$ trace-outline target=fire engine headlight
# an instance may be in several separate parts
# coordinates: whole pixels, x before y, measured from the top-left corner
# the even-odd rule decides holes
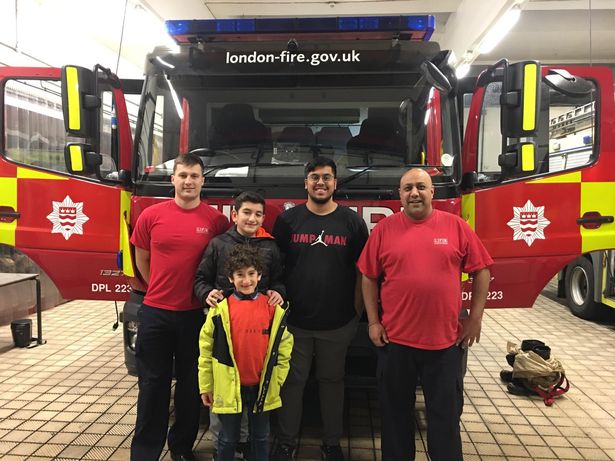
[[[138,322],[134,321],[128,321],[126,324],[127,336],[127,340],[126,338],[127,343],[131,350],[135,351],[138,328]]]

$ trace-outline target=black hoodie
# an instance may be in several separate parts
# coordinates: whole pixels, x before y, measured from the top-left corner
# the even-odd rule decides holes
[[[227,256],[235,245],[240,244],[250,245],[258,248],[263,259],[264,267],[261,279],[258,285],[258,291],[265,293],[268,290],[275,290],[286,300],[286,290],[281,281],[283,268],[280,251],[273,237],[263,229],[254,237],[245,237],[237,232],[236,226],[232,226],[226,233],[217,236],[211,240],[204,253],[195,276],[194,293],[204,307],[208,307],[205,301],[210,292],[214,289],[222,290],[226,294],[234,289],[224,269]]]

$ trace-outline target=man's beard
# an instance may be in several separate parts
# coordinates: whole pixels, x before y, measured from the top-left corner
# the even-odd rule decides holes
[[[317,197],[311,194],[309,194],[310,199],[315,203],[321,205],[325,204],[332,200],[332,195],[327,196],[329,197],[323,198]]]

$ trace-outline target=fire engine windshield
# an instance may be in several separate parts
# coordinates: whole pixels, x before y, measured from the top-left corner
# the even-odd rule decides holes
[[[142,125],[137,132],[137,180],[145,182],[167,182],[172,172],[173,159],[180,153],[193,152],[203,157],[207,184],[230,183],[239,186],[257,182],[265,186],[285,184],[302,184],[304,165],[318,154],[333,158],[338,166],[338,179],[359,186],[396,185],[404,169],[414,166],[428,168],[436,183],[457,183],[459,172],[459,141],[454,100],[429,86],[419,71],[420,63],[439,51],[428,43],[409,43],[392,48],[389,40],[385,45],[372,43],[353,48],[354,42],[328,46],[326,53],[316,46],[304,51],[301,63],[279,63],[290,58],[288,52],[269,48],[246,51],[245,43],[235,49],[229,44],[213,49],[195,47],[178,55],[153,56],[144,88]]]

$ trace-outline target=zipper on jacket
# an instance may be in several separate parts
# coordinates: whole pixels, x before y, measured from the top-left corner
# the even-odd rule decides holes
[[[266,396],[271,378],[275,362],[276,362],[278,353],[279,346],[284,330],[286,330],[286,320],[290,309],[287,307],[284,312],[272,347],[272,351],[269,359],[263,380],[263,385],[259,396],[256,402],[256,407],[255,412],[259,413],[263,412]]]

